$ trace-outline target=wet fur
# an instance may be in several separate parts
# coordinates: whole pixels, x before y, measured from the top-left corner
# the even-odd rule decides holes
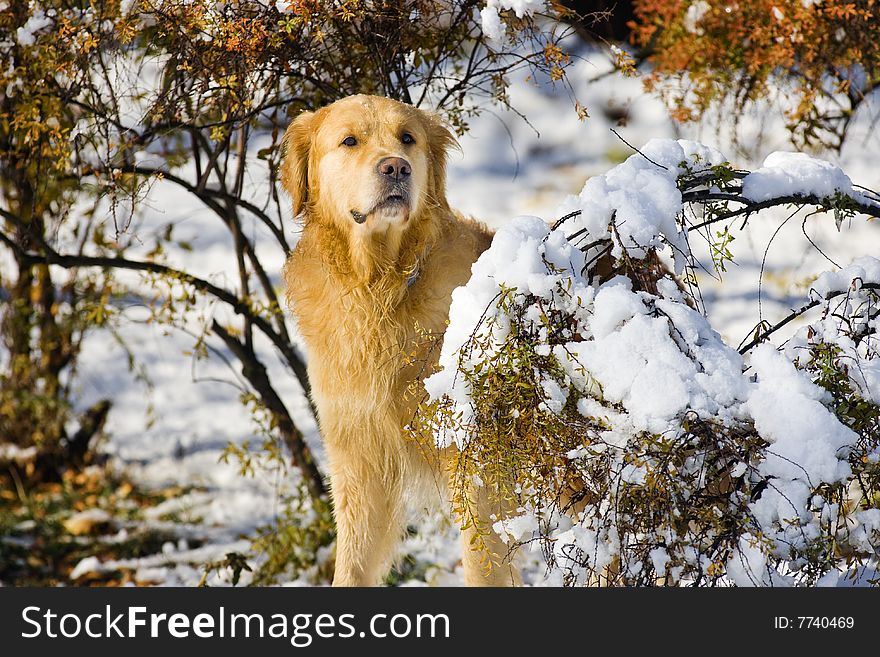
[[[492,234],[482,225],[452,212],[445,198],[446,153],[455,140],[435,116],[387,99],[357,95],[296,119],[285,134],[286,155],[282,167],[282,181],[293,200],[294,213],[303,219],[302,236],[284,269],[288,301],[307,347],[309,378],[329,461],[329,473],[338,535],[334,586],[379,585],[386,574],[405,530],[408,511],[431,497],[438,499],[446,484],[446,460],[443,454],[431,455],[403,431],[424,393],[420,381],[436,360],[454,288],[468,281],[471,265],[490,244]],[[359,226],[345,210],[369,199],[372,169],[380,158],[392,155],[412,160],[413,193],[405,218],[390,211]],[[488,553],[470,549],[471,529],[464,532],[463,561],[466,585],[501,585],[516,582],[516,574],[507,566],[486,567],[489,560],[499,563],[504,547],[494,535],[487,538]],[[363,136],[362,148],[347,149],[335,145],[348,129]],[[415,134],[415,144],[404,146],[394,140],[403,128]],[[491,512],[483,501],[477,505],[485,517]]]

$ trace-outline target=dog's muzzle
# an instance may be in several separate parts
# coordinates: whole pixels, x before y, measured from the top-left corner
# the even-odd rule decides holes
[[[365,212],[351,208],[350,213],[357,224],[363,224],[370,215],[382,209],[389,208],[397,206],[403,208],[409,207],[410,201],[410,192],[409,175],[397,177],[389,175],[383,175],[384,188],[377,201]]]

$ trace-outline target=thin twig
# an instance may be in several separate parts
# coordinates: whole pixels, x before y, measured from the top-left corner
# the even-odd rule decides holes
[[[665,166],[655,161],[646,155],[640,150],[632,145],[617,132],[614,128],[610,128],[610,131],[616,136],[625,144],[634,151],[640,155],[653,164],[663,169],[669,171],[668,167]]]
[[[814,300],[797,310],[793,311],[787,316],[758,335],[739,349],[739,354],[744,354],[768,338],[773,334],[800,316],[824,302],[842,294],[849,293],[849,289],[837,291],[829,292],[825,297]],[[880,284],[874,283],[866,283],[861,285],[861,288],[880,290]]]

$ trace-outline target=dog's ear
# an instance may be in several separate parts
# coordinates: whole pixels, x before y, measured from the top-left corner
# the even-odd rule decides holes
[[[435,197],[439,200],[445,199],[447,154],[453,148],[460,149],[457,139],[438,115],[432,112],[422,112],[428,137],[430,153],[435,189]]]
[[[282,161],[280,171],[280,178],[282,185],[291,197],[293,201],[293,212],[294,216],[300,215],[306,205],[308,198],[308,167],[315,113],[306,111],[300,114],[287,129],[282,140]]]

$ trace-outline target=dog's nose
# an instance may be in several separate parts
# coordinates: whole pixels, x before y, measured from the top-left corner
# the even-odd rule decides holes
[[[385,157],[378,163],[377,170],[381,175],[386,176],[394,180],[399,181],[408,178],[411,174],[411,165],[405,160],[398,157]]]

